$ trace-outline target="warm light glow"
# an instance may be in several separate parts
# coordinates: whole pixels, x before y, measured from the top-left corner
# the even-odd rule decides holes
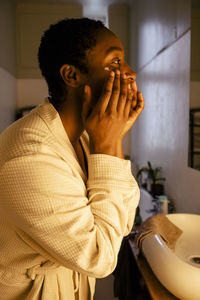
[[[98,19],[102,21],[105,25],[106,26],[108,27],[108,6],[105,2],[104,0],[87,0],[84,4],[83,9],[83,13],[84,17],[86,17],[94,19]]]

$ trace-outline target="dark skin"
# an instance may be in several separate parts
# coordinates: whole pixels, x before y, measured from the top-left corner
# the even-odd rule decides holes
[[[88,74],[82,73],[79,69],[72,65],[63,65],[59,71],[66,85],[67,91],[67,97],[64,108],[59,113],[64,127],[75,150],[83,170],[85,170],[85,166],[83,156],[83,152],[79,141],[82,132],[86,129],[90,139],[90,150],[92,154],[99,153],[111,155],[121,158],[124,158],[123,154],[122,143],[123,138],[135,122],[142,111],[144,106],[144,100],[141,93],[137,91],[136,76],[134,72],[126,63],[124,59],[124,51],[120,40],[108,29],[106,28],[100,30],[97,36],[97,41],[96,46],[87,52],[88,70]]]

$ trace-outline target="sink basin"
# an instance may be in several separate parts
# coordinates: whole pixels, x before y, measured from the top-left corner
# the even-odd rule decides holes
[[[162,238],[156,234],[145,238],[142,243],[142,250],[144,255],[156,277],[162,284],[167,289],[178,298],[184,300],[200,300],[200,215],[188,214],[168,214],[167,216],[171,222],[180,228],[183,232],[177,241],[175,247],[175,251],[170,250]]]

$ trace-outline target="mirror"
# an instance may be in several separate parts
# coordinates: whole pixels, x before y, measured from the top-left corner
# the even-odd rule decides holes
[[[191,0],[191,60],[190,83],[190,113],[189,136],[189,165],[190,167],[200,171],[200,0]]]

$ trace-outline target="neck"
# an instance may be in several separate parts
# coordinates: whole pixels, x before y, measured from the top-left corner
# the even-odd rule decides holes
[[[81,102],[74,98],[72,96],[70,100],[66,100],[63,109],[59,113],[62,123],[71,143],[74,147],[76,146],[83,131],[84,131],[84,127],[82,122],[81,113]]]
[[[72,114],[73,113],[67,112],[69,113],[60,113],[60,117],[63,124],[65,130],[67,134],[72,145],[75,146],[78,142],[81,135],[84,130],[84,129],[80,121],[80,118],[77,118],[77,116]]]

